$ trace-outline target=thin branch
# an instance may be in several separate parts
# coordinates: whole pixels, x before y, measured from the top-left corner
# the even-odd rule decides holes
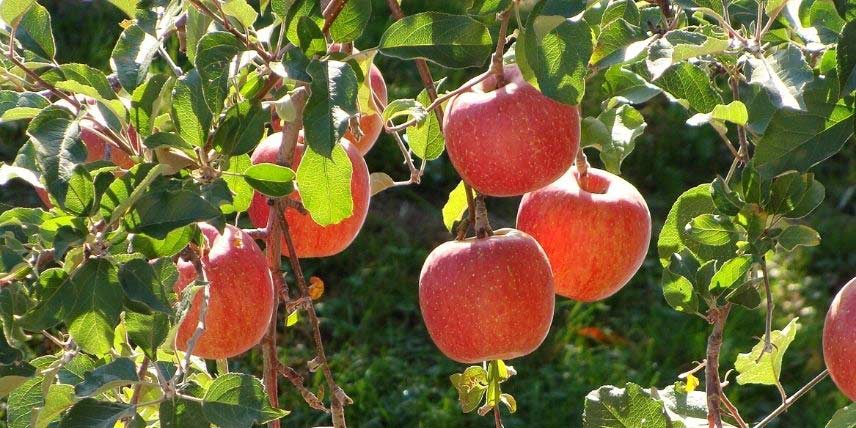
[[[274,58],[259,43],[254,43],[243,33],[234,28],[228,21],[228,19],[214,12],[198,0],[190,0],[191,4],[223,26],[225,30],[237,37],[247,48],[256,51],[263,60],[267,63],[271,62]],[[219,2],[215,2],[219,6]]]
[[[734,418],[737,423],[739,428],[748,428],[748,425],[745,421],[741,416],[737,408],[732,403],[724,392],[720,396],[721,400],[729,414]]]
[[[765,331],[764,341],[765,343],[764,347],[758,358],[759,362],[765,353],[774,351],[771,338],[773,314],[774,310],[774,305],[771,288],[769,281],[769,277],[766,260],[763,260],[761,264],[766,297],[766,308]]]
[[[425,110],[429,112],[438,108],[446,101],[453,97],[469,90],[477,84],[482,82],[491,76],[491,72],[486,72],[469,81],[457,89],[446,93],[436,98]],[[394,132],[401,131],[420,122],[420,118],[414,118],[399,125],[389,126],[385,125],[385,130]]]
[[[135,385],[133,391],[131,399],[129,404],[135,406],[138,404],[142,387],[142,382]],[[138,379],[142,381],[148,369],[149,361],[148,357],[144,357],[138,371]],[[135,412],[130,421],[130,426],[134,426],[134,423],[137,419],[137,413]]]
[[[183,71],[175,62],[164,48],[162,44],[158,48],[158,52],[162,58],[166,61],[170,69],[175,76],[179,78],[183,76]]]
[[[495,425],[495,428],[504,428],[501,419],[501,413],[499,404],[497,402],[497,406],[496,404],[493,409]]]
[[[270,208],[266,230],[269,232],[267,241],[266,252],[268,267],[275,286],[274,293],[274,310],[267,332],[262,340],[263,364],[263,383],[271,406],[279,408],[278,371],[280,364],[277,353],[277,329],[279,321],[277,316],[280,300],[280,290],[284,290],[287,297],[287,289],[284,285],[283,276],[280,268],[281,252],[281,243],[278,217],[282,216],[281,206],[276,200],[272,200],[273,204]],[[280,428],[279,420],[270,421],[270,428]]]
[[[38,83],[39,85],[48,90],[56,96],[63,99],[68,102],[77,109],[80,109],[81,105],[77,100],[61,91],[54,86],[43,79],[34,71],[28,67],[15,56],[14,52],[11,52],[6,55],[14,65],[21,69],[28,76]]]
[[[705,384],[707,397],[708,413],[708,420],[709,428],[722,428],[722,421],[720,405],[721,404],[722,388],[719,372],[719,362],[720,352],[722,344],[724,327],[731,308],[730,303],[720,307],[712,307],[709,311],[708,316],[709,322],[713,325],[713,329],[708,338],[705,374]]]
[[[348,0],[332,0],[323,11],[322,15],[325,19],[322,29],[323,34],[328,35],[330,29],[332,25],[344,8]]]
[[[802,397],[827,377],[829,374],[828,368],[823,371],[796,392],[770,414],[757,424],[754,428],[762,428],[766,426],[777,417],[786,411],[791,405]]]
[[[329,413],[330,411],[314,393],[304,386],[304,378],[297,371],[290,367],[283,365],[279,365],[279,373],[289,381],[298,391],[309,406],[314,409]]]

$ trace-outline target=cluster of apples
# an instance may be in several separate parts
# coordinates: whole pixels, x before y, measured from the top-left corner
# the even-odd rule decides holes
[[[450,159],[464,181],[482,195],[500,197],[523,195],[517,218],[517,229],[502,229],[486,237],[445,242],[430,253],[422,269],[419,284],[420,308],[429,334],[442,353],[453,360],[468,364],[491,360],[506,360],[532,353],[544,340],[552,322],[556,294],[579,301],[590,302],[608,298],[624,286],[641,266],[650,242],[651,220],[645,200],[630,183],[606,171],[589,168],[583,174],[572,166],[580,141],[580,109],[553,101],[526,82],[516,65],[505,66],[502,85],[493,75],[450,99],[444,121],[444,134]]]
[[[209,285],[209,301],[205,319],[205,329],[196,341],[192,351],[194,355],[209,359],[229,358],[246,352],[261,341],[274,314],[274,289],[264,253],[247,233],[229,225],[221,235],[213,226],[202,223],[199,226],[207,242],[207,250],[203,251],[200,263]],[[330,257],[341,252],[352,243],[362,227],[368,212],[371,192],[369,171],[363,156],[372,148],[383,129],[383,123],[379,113],[363,114],[359,120],[362,136],[358,138],[350,131],[344,136],[343,144],[353,167],[351,192],[354,203],[352,216],[336,224],[321,227],[307,214],[290,208],[285,214],[298,258]],[[272,122],[273,133],[262,141],[251,155],[252,163],[276,163],[282,142],[282,122],[274,115]],[[186,350],[197,327],[203,296],[197,293],[189,311],[179,327],[176,342],[177,349]],[[262,228],[267,226],[270,207],[265,196],[256,191],[248,211],[249,218],[255,227]],[[175,288],[178,293],[196,279],[198,273],[194,264],[186,260],[178,260],[180,276]],[[370,84],[378,100],[387,103],[387,88],[383,77],[378,69],[372,65],[370,72]],[[305,147],[301,130],[295,150],[293,169],[298,169]],[[295,201],[301,201],[298,187],[287,197]],[[376,111],[381,111],[384,106],[377,106]]]

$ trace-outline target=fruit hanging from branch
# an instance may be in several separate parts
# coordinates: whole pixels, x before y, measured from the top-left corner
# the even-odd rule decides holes
[[[214,227],[206,223],[198,223],[206,244],[200,254],[201,267],[209,284],[209,299],[204,319],[204,330],[193,347],[192,354],[207,359],[231,358],[245,352],[260,342],[268,327],[274,310],[274,289],[264,254],[248,234],[233,226],[227,225],[222,234]],[[188,344],[197,328],[204,296],[204,290],[199,290],[194,297],[190,309],[181,322],[176,339],[176,348],[187,351]],[[197,270],[194,263],[188,260],[180,260],[178,264],[180,277],[174,288],[179,294],[197,278]]]
[[[651,235],[651,218],[646,202],[634,186],[621,178],[606,171],[590,168],[583,178],[575,166],[553,184],[525,195],[520,204],[517,219],[517,227],[535,238],[544,249],[551,263],[558,294],[575,300],[590,302],[607,298],[622,288],[639,269],[646,255]]]
[[[476,363],[492,360],[508,360],[529,354],[543,342],[552,322],[555,297],[550,265],[542,249],[532,237],[515,229],[500,229],[490,237],[452,241],[442,244],[430,253],[422,269],[419,284],[419,302],[424,321],[432,340],[448,358],[463,363]]]
[[[500,197],[521,195],[538,189],[556,180],[572,165],[580,141],[580,112],[578,107],[562,104],[547,97],[525,81],[517,65],[504,66],[505,86],[496,87],[496,78],[491,76],[450,100],[444,120],[444,131],[449,157],[462,179],[481,194]]]
[[[823,334],[823,342],[824,360],[833,380],[840,390],[850,399],[856,401],[856,278],[853,278],[846,284],[834,299],[827,314]]]
[[[353,214],[339,223],[326,226],[322,226],[315,222],[309,214],[293,209],[286,209],[285,218],[288,223],[298,257],[303,258],[328,257],[340,253],[351,244],[361,229],[367,215],[370,201],[370,182],[368,169],[365,162],[356,147],[344,139],[342,143],[352,164],[351,191],[353,202]],[[275,163],[282,143],[282,134],[276,133],[271,135],[261,142],[252,155],[252,163]],[[266,196],[256,192],[248,211],[252,223],[261,229],[267,225],[269,209]],[[298,169],[304,149],[302,132],[295,150],[295,161],[292,169]],[[298,188],[288,197],[294,201],[302,201]],[[283,241],[283,249],[287,245]]]

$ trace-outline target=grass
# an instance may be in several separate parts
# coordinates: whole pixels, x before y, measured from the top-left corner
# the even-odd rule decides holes
[[[346,410],[353,427],[489,427],[493,422],[472,414],[462,416],[448,376],[465,368],[444,358],[429,340],[418,309],[417,282],[422,263],[429,250],[451,237],[442,227],[439,210],[457,179],[447,160],[430,163],[422,186],[389,190],[374,198],[365,228],[348,251],[330,259],[304,261],[306,273],[324,278],[327,290],[318,306],[328,351],[338,381],[356,402]],[[618,295],[598,304],[581,304],[559,299],[552,329],[544,345],[532,355],[510,362],[520,373],[503,386],[518,399],[519,413],[504,418],[506,427],[580,427],[585,394],[602,385],[635,382],[643,386],[667,386],[703,356],[709,326],[700,319],[676,313],[666,305],[659,287],[660,268],[653,249],[638,276]],[[835,289],[853,275],[856,240],[853,201],[845,198],[854,183],[853,145],[815,171],[827,188],[827,202],[809,221],[823,233],[824,245],[775,261],[781,273],[774,283],[778,304],[775,326],[780,328],[793,316],[800,316],[803,327],[787,355],[781,376],[786,390],[793,391],[823,369],[819,335],[825,310]],[[659,99],[642,110],[650,126],[625,164],[623,173],[647,198],[658,231],[672,202],[683,191],[728,169],[729,156],[711,130],[684,126],[687,113]],[[113,44],[120,31],[121,14],[101,0],[82,7],[76,2],[53,0],[41,2],[51,9],[62,61],[85,62],[106,69]],[[778,427],[821,427],[846,401],[827,380],[772,425]],[[722,359],[723,369],[731,368],[738,352],[747,352],[763,332],[763,312],[737,309],[729,320]],[[780,403],[776,388],[736,386],[732,374],[726,391],[748,420],[757,421]],[[414,96],[420,84],[412,64],[379,56],[378,61],[390,81],[390,99]],[[302,321],[282,334],[280,358],[306,373],[304,362],[312,356],[308,326]],[[330,424],[324,416],[307,408],[293,390],[283,383],[283,406],[294,412],[282,421],[287,428]],[[406,176],[397,148],[385,135],[367,158],[371,170]],[[517,199],[488,201],[495,227],[513,226]],[[386,14],[383,0],[374,0],[377,23],[368,29],[360,46],[370,46],[379,39]],[[3,126],[0,154],[6,161],[22,141],[20,129]],[[235,369],[259,373],[261,354],[255,351],[231,362]],[[1,203],[30,198],[22,186],[2,189]],[[613,339],[599,342],[580,333],[591,326],[603,331]],[[408,12],[447,2],[404,2]],[[449,87],[473,72],[451,72]],[[310,379],[317,389],[323,382],[318,373]],[[584,105],[584,111],[598,111],[598,105]],[[435,69],[437,77],[450,74]]]

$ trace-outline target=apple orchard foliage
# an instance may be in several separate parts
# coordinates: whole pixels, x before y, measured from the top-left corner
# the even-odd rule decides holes
[[[191,348],[192,340],[175,346],[179,325],[191,306],[217,302],[215,278],[207,278],[200,221],[222,229],[249,210],[256,191],[275,199],[287,196],[299,185],[301,204],[285,204],[287,226],[296,224],[298,210],[305,209],[315,227],[337,225],[360,213],[351,187],[355,160],[341,138],[359,139],[370,115],[380,116],[402,149],[409,171],[375,172],[370,178],[373,193],[412,183],[444,153],[445,139],[434,99],[454,89],[446,87],[412,88],[413,99],[390,100],[367,80],[375,55],[430,62],[442,68],[470,68],[474,77],[503,63],[553,102],[575,111],[584,98],[602,94],[599,111],[582,111],[580,146],[616,175],[629,152],[647,125],[637,107],[661,93],[691,112],[687,126],[713,126],[735,159],[731,168],[680,195],[657,238],[665,300],[678,312],[699,316],[712,327],[707,358],[704,391],[692,373],[673,385],[602,387],[587,395],[584,427],[750,426],[727,408],[719,380],[719,344],[729,311],[756,309],[769,296],[766,263],[771,254],[819,244],[820,236],[810,226],[810,214],[824,198],[824,187],[810,168],[837,153],[853,135],[856,80],[856,3],[852,0],[659,0],[543,1],[473,0],[467,16],[434,11],[398,18],[383,33],[379,45],[350,49],[370,19],[386,19],[387,10],[372,10],[370,1],[260,0],[260,8],[241,0],[110,0],[128,15],[107,72],[82,64],[56,64],[50,14],[34,0],[2,0],[0,121],[27,121],[27,141],[12,164],[0,167],[0,183],[16,177],[32,183],[46,204],[43,208],[16,207],[0,213],[0,392],[6,399],[8,427],[209,426],[246,427],[287,417],[256,373],[210,372],[202,360],[177,350]],[[786,326],[758,326],[759,345],[736,358],[737,384],[777,385],[786,349],[800,329],[796,319]],[[499,388],[515,371],[496,359],[451,376],[464,411],[499,412],[500,402],[513,412],[518,404]],[[287,157],[269,156],[254,166],[249,156],[271,131],[272,114],[286,123],[279,138],[293,148],[301,125],[305,139],[299,166]],[[308,365],[329,375],[327,396],[300,390],[310,407],[332,413],[334,426],[343,426],[347,395],[337,390],[321,353]],[[468,188],[460,184],[436,218],[450,229],[468,225]],[[196,281],[177,292],[179,255],[196,270]],[[302,305],[281,304],[290,321],[300,312],[318,325],[307,292]],[[856,408],[851,405],[834,416],[829,428],[854,427]],[[281,224],[261,205],[257,228]],[[538,166],[508,168],[523,182]],[[266,376],[294,372],[266,360]],[[275,293],[281,290],[281,260],[273,260]],[[496,43],[503,18],[508,26],[506,43]],[[178,53],[163,48],[172,38],[181,40]],[[261,232],[285,236],[281,225]],[[283,239],[281,252],[288,257],[290,244]]]

